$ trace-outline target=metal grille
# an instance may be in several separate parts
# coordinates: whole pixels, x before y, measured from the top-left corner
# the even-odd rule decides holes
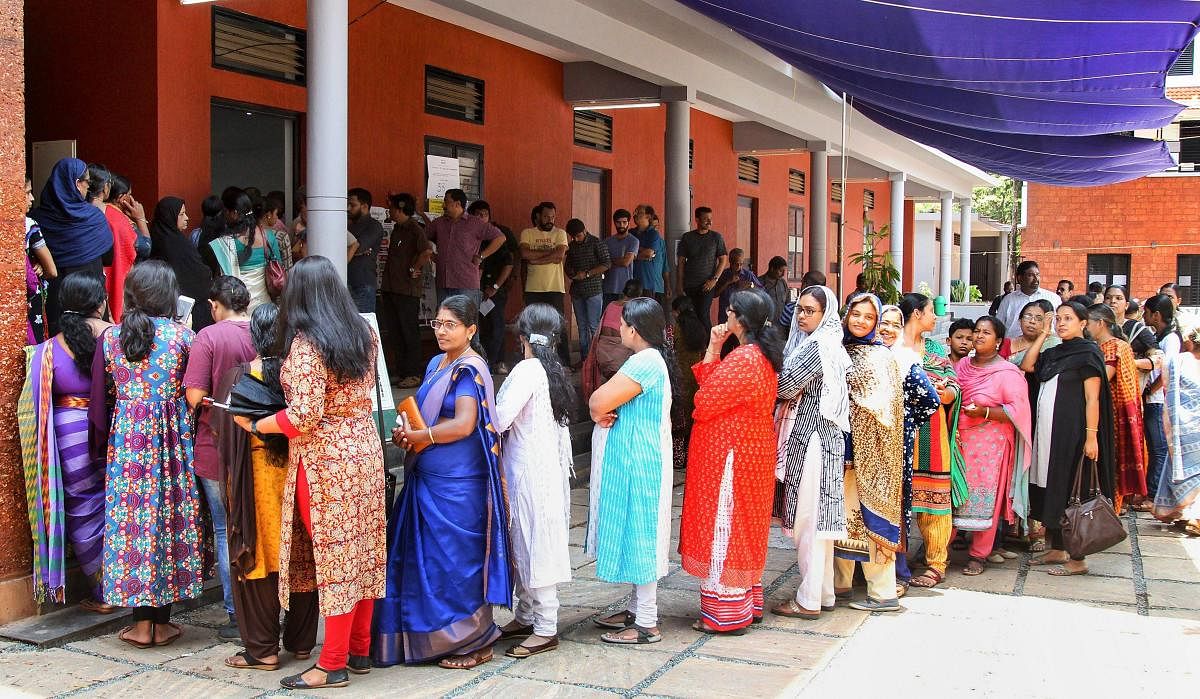
[[[864,190],[864,208],[868,210],[873,210],[875,207],[875,192],[872,190]]]
[[[454,157],[459,160],[460,184],[469,201],[474,201],[483,197],[483,147],[476,145],[426,138],[426,154],[444,157]]]
[[[574,144],[607,152],[613,151],[612,132],[612,117],[598,112],[588,111],[574,111]]]
[[[1175,280],[1178,285],[1178,289],[1182,306],[1200,306],[1200,255],[1177,255],[1177,275]]]
[[[843,192],[841,182],[833,182],[831,185],[831,197],[833,202],[842,202],[843,198]]]
[[[214,6],[212,13],[212,61],[214,67],[252,74],[294,84],[305,85],[306,51],[306,35],[304,31]]]
[[[806,190],[806,173],[800,170],[790,169],[788,179],[788,186],[790,194],[800,195],[804,195]]]
[[[1194,69],[1194,58],[1195,42],[1193,41],[1183,50],[1175,62],[1168,71],[1168,76],[1189,76],[1193,75]]]
[[[1129,288],[1130,280],[1130,262],[1131,256],[1127,254],[1089,254],[1087,258],[1087,276],[1089,280],[1096,276],[1104,276],[1104,286],[1118,284]],[[1080,289],[1079,293],[1086,293],[1086,286]]]
[[[695,146],[694,139],[689,139],[689,170],[693,169],[694,165],[694,152]]]
[[[484,81],[427,65],[425,69],[425,113],[469,122],[482,124],[484,119]]]
[[[759,184],[759,174],[760,166],[758,158],[750,156],[741,156],[738,158],[737,173],[738,179],[745,182]]]

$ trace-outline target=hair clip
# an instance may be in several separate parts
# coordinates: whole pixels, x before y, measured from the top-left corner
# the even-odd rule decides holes
[[[528,338],[529,343],[534,345],[549,346],[549,338],[544,335],[536,333],[531,333]]]

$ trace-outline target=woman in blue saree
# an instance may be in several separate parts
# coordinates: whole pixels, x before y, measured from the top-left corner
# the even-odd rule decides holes
[[[377,602],[372,654],[377,667],[440,660],[439,666],[465,670],[492,660],[492,646],[502,635],[493,621],[492,605],[511,606],[512,585],[510,580],[506,500],[500,466],[492,379],[478,348],[477,305],[466,296],[456,295],[444,299],[432,324],[441,353],[430,361],[416,398],[427,429],[416,430],[403,419],[393,434],[393,441],[408,451],[403,489],[388,525],[387,596]]]

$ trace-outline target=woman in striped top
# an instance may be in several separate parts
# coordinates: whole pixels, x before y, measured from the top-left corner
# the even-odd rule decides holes
[[[594,621],[597,625],[615,630],[600,637],[605,642],[623,644],[657,643],[662,637],[657,625],[656,581],[667,574],[667,553],[671,530],[672,451],[670,409],[678,383],[673,371],[674,359],[665,344],[665,315],[660,305],[650,298],[631,298],[622,309],[620,332],[623,345],[634,352],[617,373],[590,396],[589,409],[599,428],[593,442],[592,494],[587,547],[597,555],[597,576],[606,581],[632,583],[633,592],[627,611]]]

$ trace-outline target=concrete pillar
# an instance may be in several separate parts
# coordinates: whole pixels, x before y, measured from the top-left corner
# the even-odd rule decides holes
[[[938,294],[949,300],[951,289],[952,266],[953,226],[952,212],[953,204],[953,192],[940,192],[940,199],[941,210],[940,219],[940,226],[941,232]]]
[[[310,255],[321,255],[331,260],[342,278],[346,279],[347,181],[348,80],[348,17],[347,0],[308,0],[307,57],[307,190],[308,251]]]
[[[0,324],[0,399],[6,408],[0,412],[0,568],[0,624],[36,613],[30,576],[32,559],[22,456],[15,408],[25,374],[24,352],[26,307],[23,277],[16,270],[23,268],[26,201],[23,190],[23,176],[26,171],[23,3],[19,0],[0,0],[0,13],[5,19],[0,24],[0,62],[6,69],[0,73],[0,263],[7,272],[0,276],[0,306],[7,321]]]
[[[815,270],[828,275],[830,271],[828,251],[828,228],[829,218],[828,205],[830,192],[828,178],[828,151],[825,143],[816,144],[810,143],[811,155],[810,181],[808,185],[810,200],[808,269],[803,271]]]
[[[960,278],[964,288],[969,287],[971,280],[971,234],[972,200],[969,196],[960,200]],[[969,296],[964,295],[964,301],[969,301]]]
[[[906,175],[902,172],[889,173],[890,191],[890,251],[892,259],[892,266],[899,272],[898,291],[903,294],[906,288],[903,276],[904,264],[905,234],[904,200]]]
[[[688,100],[667,101],[666,136],[666,160],[665,164],[666,178],[665,204],[666,210],[666,238],[668,273],[667,288],[669,297],[673,292],[676,270],[676,247],[683,234],[691,228],[689,152],[690,126],[690,104]]]

